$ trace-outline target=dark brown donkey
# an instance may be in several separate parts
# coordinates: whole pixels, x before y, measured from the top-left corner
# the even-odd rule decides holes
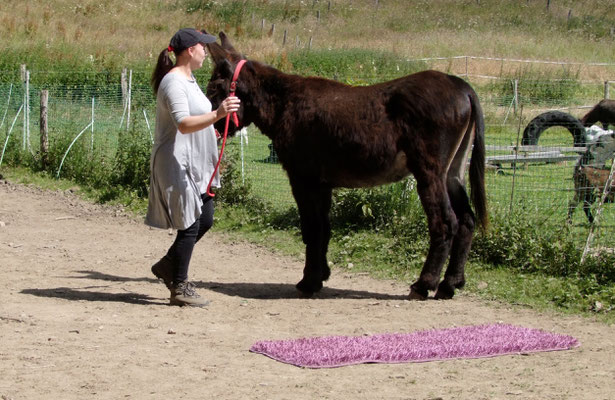
[[[239,75],[236,94],[242,101],[238,115],[243,126],[253,123],[271,140],[282,166],[286,170],[299,211],[302,235],[306,250],[303,278],[296,286],[307,297],[319,291],[331,273],[326,258],[330,236],[329,214],[333,187],[359,188],[391,183],[413,174],[416,179],[419,196],[427,216],[430,239],[430,248],[419,279],[411,286],[410,299],[426,299],[430,290],[436,290],[435,299],[453,298],[455,288],[462,288],[465,282],[464,270],[477,220],[484,227],[488,222],[484,184],[485,155],[483,115],[476,93],[466,82],[459,78],[434,71],[427,71],[371,86],[355,87],[322,78],[289,75],[256,61],[247,61]],[[206,92],[215,109],[227,95],[236,63],[243,58],[233,47],[225,34],[220,32],[221,44],[208,44],[215,66]],[[472,152],[469,170],[472,200],[478,216],[473,213],[464,186],[465,163]],[[449,264],[441,283],[440,278],[443,266],[450,255]],[[225,125],[223,119],[215,125],[220,132]]]
[[[597,122],[601,122],[603,126],[604,130],[607,130],[609,125],[615,125],[615,100],[603,99],[581,118],[581,122],[585,127],[589,127]]]

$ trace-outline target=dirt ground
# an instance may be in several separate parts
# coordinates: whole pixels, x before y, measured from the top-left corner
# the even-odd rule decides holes
[[[195,250],[191,272],[201,294],[213,302],[205,309],[169,307],[166,288],[151,275],[150,268],[174,239],[167,231],[151,229],[116,209],[90,204],[70,193],[45,191],[0,180],[0,399],[171,399],[613,399],[615,395],[615,328],[585,318],[543,314],[524,308],[483,301],[462,292],[451,301],[412,302],[405,300],[409,288],[403,284],[335,270],[325,289],[313,299],[301,299],[294,288],[303,270],[301,260],[281,256],[246,243],[228,243],[220,233],[208,234]],[[366,364],[329,369],[302,369],[248,351],[255,341],[327,335],[355,335],[422,330],[501,321],[578,337],[582,345],[574,350],[478,359],[402,364]]]

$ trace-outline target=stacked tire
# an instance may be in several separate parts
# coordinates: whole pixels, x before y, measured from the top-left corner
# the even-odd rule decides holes
[[[539,115],[530,121],[523,133],[522,145],[537,145],[541,134],[547,129],[556,126],[560,126],[566,128],[573,136],[575,146],[584,146],[586,143],[586,137],[585,128],[582,124],[579,119],[567,113],[559,111],[549,111]]]

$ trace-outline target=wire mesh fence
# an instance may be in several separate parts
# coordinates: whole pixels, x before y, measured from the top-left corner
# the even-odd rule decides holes
[[[491,211],[507,215],[526,215],[545,229],[556,228],[567,224],[578,238],[580,248],[585,245],[590,234],[592,251],[610,250],[614,248],[615,209],[607,203],[611,201],[607,184],[610,180],[614,146],[613,132],[599,125],[586,130],[578,120],[608,94],[613,85],[610,81],[550,80],[532,80],[474,77],[466,77],[478,92],[485,112],[487,153],[486,185]],[[47,107],[49,152],[53,155],[49,168],[57,176],[96,180],[97,168],[113,169],[123,143],[131,143],[128,152],[139,151],[145,159],[153,140],[155,102],[150,85],[126,83],[118,76],[114,82],[84,87],[77,85],[30,85],[21,80],[0,84],[0,165],[29,165],[37,168],[41,158],[40,96],[44,89],[50,94]],[[269,139],[252,126],[227,144],[239,155],[242,180],[249,182],[253,193],[275,208],[282,209],[295,206],[288,182]],[[416,196],[412,178],[404,182],[388,186],[392,196]],[[147,161],[129,168],[140,169],[139,184],[147,191]],[[402,201],[399,212],[404,213]]]

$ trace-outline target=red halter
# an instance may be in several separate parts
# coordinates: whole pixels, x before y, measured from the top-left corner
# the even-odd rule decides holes
[[[228,133],[229,123],[231,115],[232,114],[234,124],[239,129],[239,122],[236,111],[230,114],[227,114],[226,118],[224,135],[218,161],[207,186],[206,192],[208,196],[213,197],[216,195],[211,192],[211,185],[214,178],[218,170],[221,161],[225,146]],[[239,74],[243,66],[246,62],[246,60],[240,60],[236,66],[232,79],[230,86],[229,96],[235,96],[236,87],[236,83],[238,79]]]

